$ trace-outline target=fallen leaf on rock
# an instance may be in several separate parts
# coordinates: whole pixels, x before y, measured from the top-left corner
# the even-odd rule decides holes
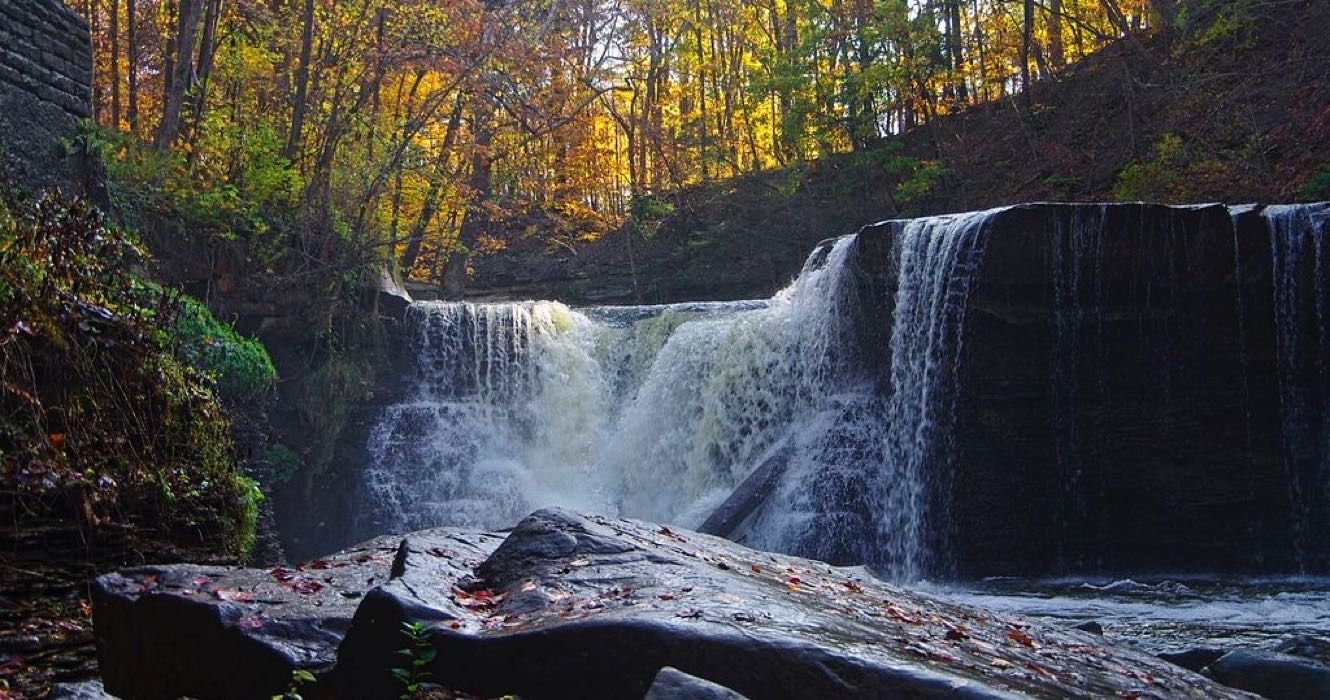
[[[969,635],[965,632],[963,628],[950,628],[944,635],[944,639],[951,641],[960,641],[968,639]]]
[[[863,588],[858,583],[852,580],[844,581],[844,586],[851,591],[857,593],[863,593]]]
[[[244,618],[236,623],[236,627],[241,629],[250,631],[260,629],[264,626],[264,620],[258,616]]]
[[[456,551],[438,547],[431,547],[426,551],[431,555],[440,558],[451,558],[457,555]]]
[[[253,593],[231,589],[216,589],[212,591],[213,596],[220,600],[228,602],[247,603],[253,602],[254,598]]]
[[[477,611],[488,611],[494,609],[503,598],[503,594],[495,594],[485,589],[481,589],[474,592],[468,592],[454,587],[452,594],[454,602],[469,609]]]
[[[752,564],[751,566],[751,570],[755,573],[761,574],[762,570],[760,566],[756,564]]]
[[[668,527],[662,526],[658,533],[680,542],[686,542],[686,539],[678,535],[669,529]]]
[[[296,592],[303,595],[309,595],[317,592],[323,588],[323,584],[311,578],[301,577],[291,583],[291,588]]]
[[[1034,648],[1034,641],[1030,636],[1019,631],[1014,630],[1007,633],[1007,638],[1010,640],[1029,648]]]
[[[290,581],[296,577],[296,573],[292,570],[281,567],[276,567],[270,571],[270,573],[274,579],[280,583],[285,583]]]
[[[193,578],[192,577],[191,582],[194,586],[199,587],[205,586],[211,583],[211,579],[205,576],[197,576]]]

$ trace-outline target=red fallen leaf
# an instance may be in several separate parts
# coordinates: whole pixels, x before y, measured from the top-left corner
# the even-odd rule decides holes
[[[903,613],[893,605],[888,605],[886,609],[888,616],[900,622],[918,626],[923,624],[922,621],[909,617]]]
[[[47,435],[50,446],[58,450],[63,448],[66,442],[66,435],[63,433],[51,433]]]
[[[753,564],[752,566],[751,564],[751,570],[755,573],[761,573],[762,571],[761,567],[757,564]]]
[[[799,585],[802,583],[800,577],[790,577],[788,582],[792,585]]]
[[[945,633],[944,638],[949,641],[960,641],[968,639],[969,635],[965,632],[963,628],[951,628]]]
[[[461,623],[458,621],[452,621],[449,625],[451,629],[458,629],[461,627]]]
[[[216,589],[211,592],[217,599],[229,602],[248,603],[253,602],[254,598],[252,593],[230,589]]]
[[[427,553],[440,558],[451,558],[457,554],[455,551],[438,547],[433,547],[427,550]]]
[[[303,595],[309,595],[317,592],[322,589],[324,585],[313,579],[305,577],[298,577],[291,585],[292,590]]]
[[[1031,662],[1027,662],[1024,667],[1027,669],[1033,671],[1051,680],[1055,681],[1059,680],[1057,676],[1049,671]]]
[[[281,567],[275,567],[270,573],[274,579],[281,583],[285,583],[291,581],[296,577],[296,573],[292,570]]]
[[[676,596],[669,594],[661,594],[657,597],[661,600],[666,601],[676,600]]]
[[[1034,648],[1034,640],[1030,636],[1018,631],[1015,630],[1008,632],[1007,637],[1009,640],[1030,648]]]
[[[329,568],[330,566],[328,562],[324,560],[314,560],[305,564],[303,568],[318,570],[324,570]]]
[[[852,580],[844,581],[844,586],[851,591],[855,593],[863,593],[863,588],[858,583]]]
[[[197,576],[193,578],[192,577],[191,582],[194,586],[199,587],[205,586],[211,583],[211,579],[205,576]]]
[[[686,542],[686,539],[678,535],[665,526],[661,526],[659,533],[665,536],[680,542]]]
[[[496,607],[503,597],[501,593],[497,596],[488,590],[482,589],[472,592],[468,592],[454,587],[452,594],[454,602],[469,609],[479,611],[487,611]]]

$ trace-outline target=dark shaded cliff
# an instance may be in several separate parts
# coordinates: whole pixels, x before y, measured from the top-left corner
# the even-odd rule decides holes
[[[1306,300],[1300,314],[1282,318],[1275,305],[1296,286],[1307,301],[1325,282],[1312,254],[1284,259],[1286,277],[1276,267],[1270,229],[1259,208],[1171,207],[1152,205],[1023,205],[992,217],[960,331],[953,451],[934,502],[933,528],[948,536],[952,566],[962,576],[1080,573],[1325,571],[1330,553],[1321,539],[1304,535],[1323,531],[1325,515],[1324,450],[1314,438],[1327,416],[1316,360],[1289,368],[1290,351],[1313,359],[1325,321]],[[889,326],[902,222],[887,222],[861,231],[860,261],[877,276],[884,307],[878,321]],[[1324,246],[1327,219],[1324,206],[1308,207],[1303,240]],[[1300,455],[1288,448],[1310,432],[1312,445]]]

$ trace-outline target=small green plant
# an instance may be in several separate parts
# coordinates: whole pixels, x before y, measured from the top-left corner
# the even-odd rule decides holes
[[[630,203],[628,220],[627,225],[631,231],[638,233],[644,238],[651,238],[659,229],[661,222],[675,211],[675,206],[670,202],[660,197],[649,195],[641,195],[633,198]]]
[[[1178,134],[1167,133],[1153,146],[1151,158],[1147,161],[1129,163],[1118,175],[1112,192],[1118,201],[1135,201],[1169,199],[1181,183],[1183,168],[1181,162],[1184,155],[1184,142]]]
[[[316,678],[310,671],[302,669],[293,670],[290,683],[286,691],[280,694],[272,696],[271,700],[303,700],[303,696],[300,693],[301,686],[315,682]]]
[[[287,482],[299,469],[301,465],[300,457],[294,451],[284,444],[277,444],[264,453],[262,460],[268,472],[267,479],[268,483],[276,485]]]
[[[408,666],[391,669],[393,674],[403,686],[403,693],[398,697],[402,700],[411,700],[423,687],[429,676],[426,666],[433,661],[437,653],[430,643],[431,631],[425,623],[418,622],[412,623],[404,622],[402,633],[407,639],[407,645],[395,653],[405,657],[409,662]]]
[[[918,203],[926,196],[946,177],[948,171],[943,163],[936,161],[921,161],[910,173],[908,177],[897,187],[896,200],[902,208],[908,209]]]
[[[1330,167],[1326,167],[1313,174],[1298,191],[1298,198],[1306,202],[1330,200]]]

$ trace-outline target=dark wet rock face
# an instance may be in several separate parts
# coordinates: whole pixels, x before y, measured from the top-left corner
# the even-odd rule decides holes
[[[428,681],[483,696],[642,698],[658,681],[661,668],[669,667],[751,698],[1094,696],[1237,697],[1225,689],[1175,666],[1079,631],[1052,628],[952,604],[865,577],[862,571],[751,550],[719,538],[652,524],[549,510],[530,515],[508,535],[446,530],[415,533],[391,548],[386,541],[325,560],[330,563],[350,560],[345,577],[312,594],[301,594],[269,571],[175,567],[110,574],[99,581],[96,620],[108,690],[128,698],[269,696],[285,689],[295,667],[316,671],[320,683],[306,697],[395,697],[402,689],[391,670],[405,665],[398,650],[413,647],[402,625],[422,623],[424,644],[436,654],[425,667]],[[393,575],[355,599],[362,577]],[[222,583],[194,584],[198,576],[219,577]],[[354,561],[372,550],[373,563]]]
[[[744,696],[715,683],[689,675],[670,667],[664,667],[656,676],[644,699],[645,700],[745,700]]]
[[[1299,656],[1272,651],[1254,650],[1237,650],[1225,654],[1202,670],[1202,674],[1226,685],[1255,693],[1271,700],[1298,700],[1330,697],[1330,666]]]
[[[334,666],[337,648],[364,593],[386,581],[400,540],[382,538],[309,564],[302,570],[279,568],[268,570],[188,565],[139,568],[99,577],[93,590],[94,622],[104,686],[109,693],[126,698],[174,698],[182,696],[226,698],[270,697],[286,688],[296,668],[322,674]]]

